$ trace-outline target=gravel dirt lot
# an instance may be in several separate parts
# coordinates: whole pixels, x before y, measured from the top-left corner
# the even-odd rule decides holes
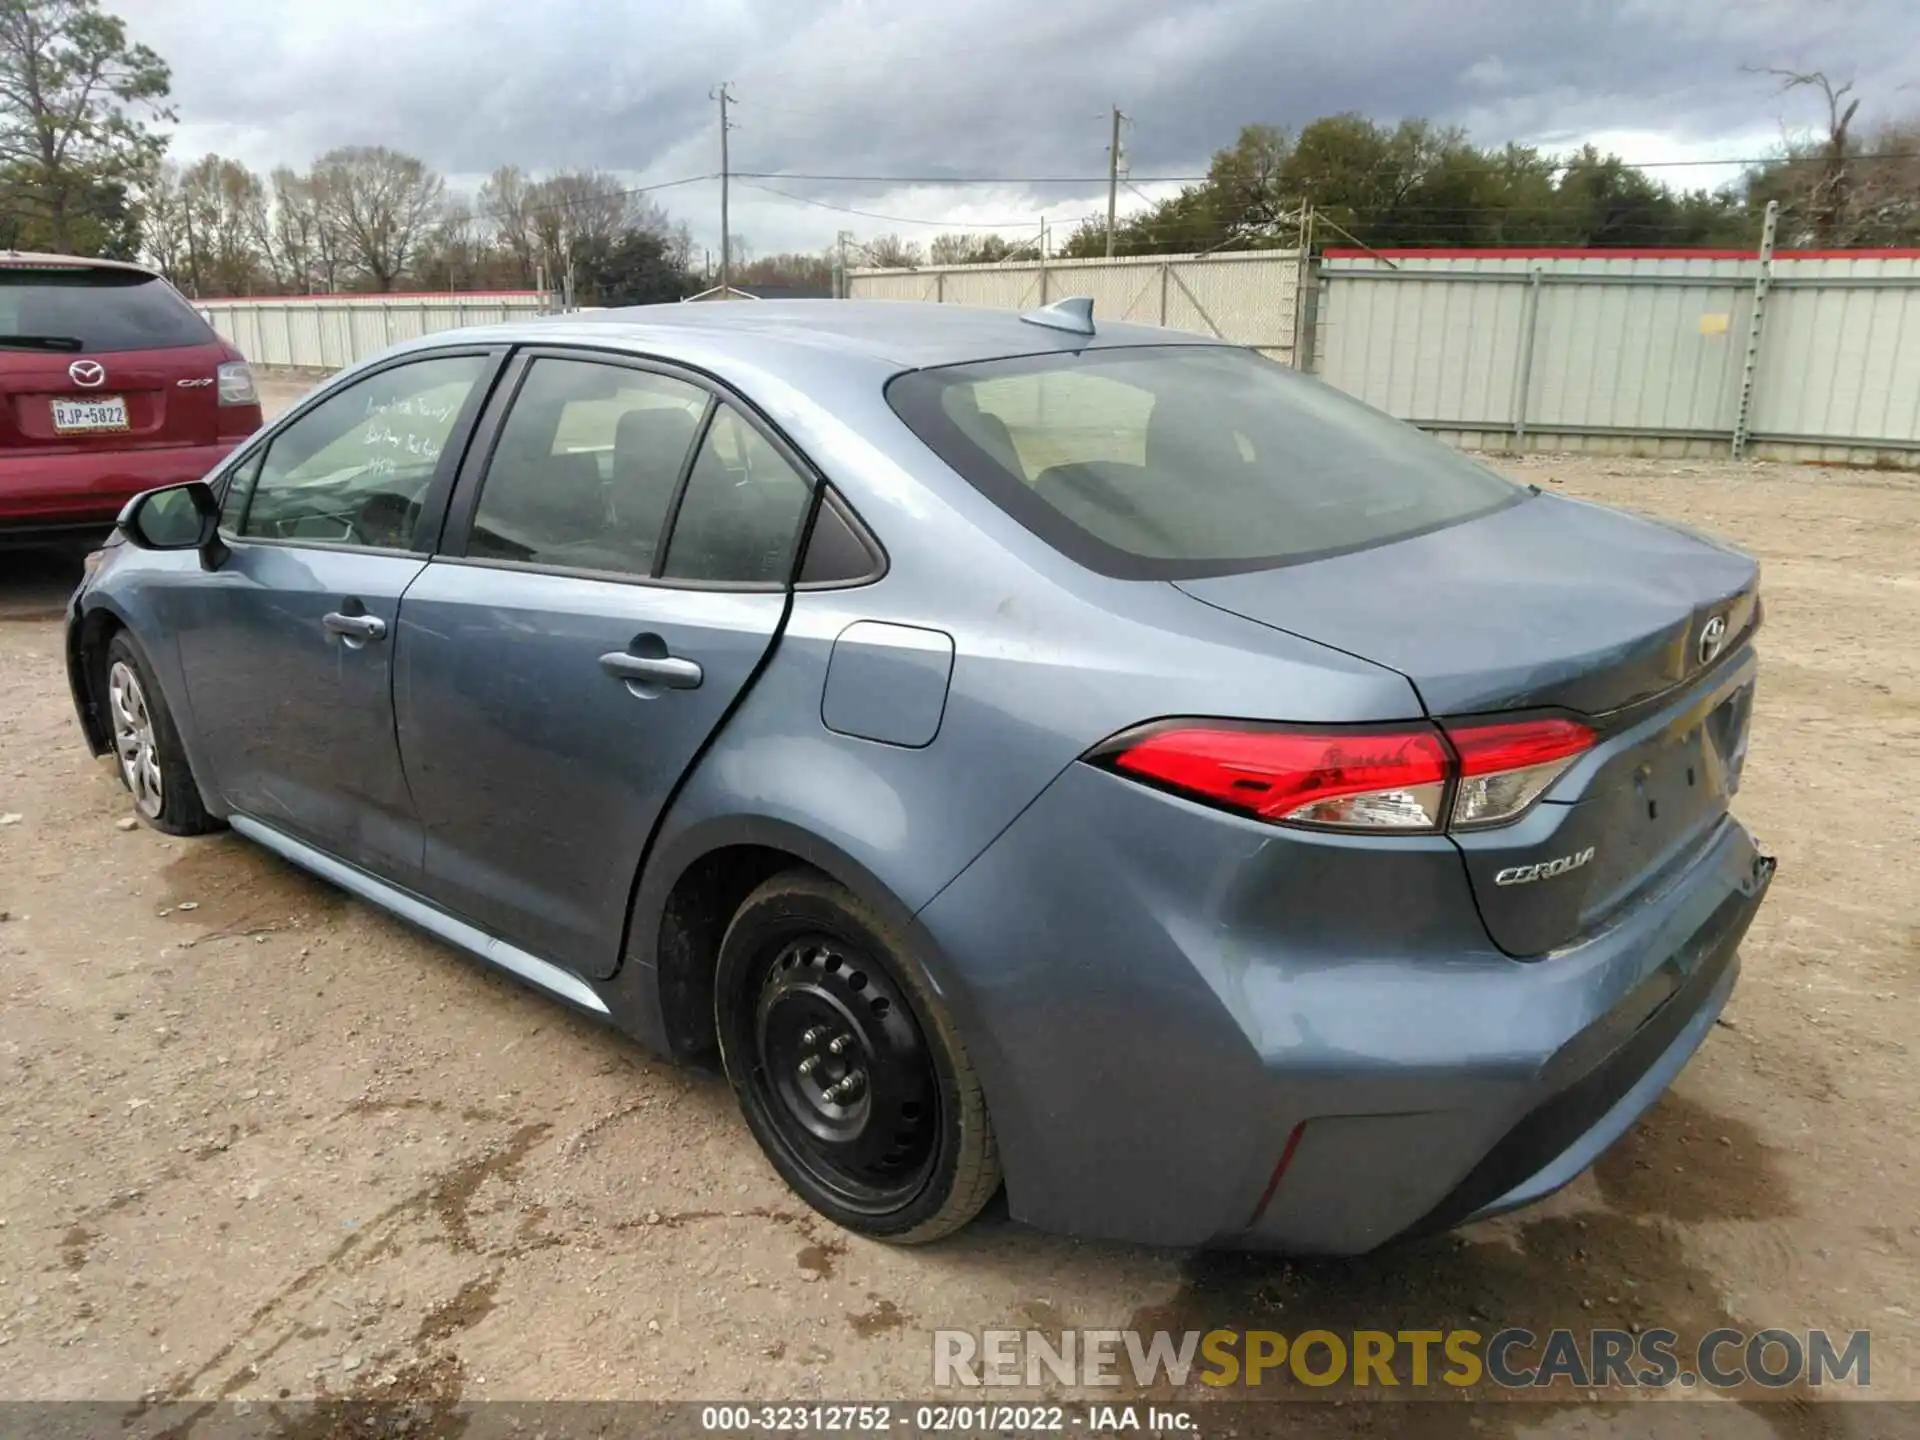
[[[1741,812],[1781,861],[1726,1019],[1665,1101],[1588,1176],[1537,1210],[1355,1263],[1306,1263],[1073,1242],[1028,1231],[997,1213],[933,1249],[897,1251],[842,1234],[807,1213],[761,1160],[718,1076],[671,1068],[232,836],[182,841],[118,823],[132,812],[109,763],[87,758],[65,690],[59,616],[73,568],[0,556],[0,1225],[0,1398],[411,1396],[431,1407],[480,1398],[871,1398],[928,1394],[933,1327],[1382,1328],[1630,1326],[1871,1329],[1873,1394],[1920,1398],[1920,1128],[1914,1060],[1920,969],[1920,483],[1910,476],[1771,465],[1534,456],[1495,462],[1527,481],[1700,524],[1760,554],[1768,609],[1760,700]],[[1421,1406],[1420,1429],[1444,1434],[1585,1433],[1580,1412]],[[1721,1411],[1755,1436],[1872,1432],[1837,1406]],[[1350,1434],[1357,1418],[1328,1404],[1297,1407],[1309,1429]]]

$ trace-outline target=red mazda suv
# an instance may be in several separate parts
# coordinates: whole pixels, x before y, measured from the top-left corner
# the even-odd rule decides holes
[[[133,494],[202,477],[263,420],[258,395],[248,363],[162,277],[138,265],[75,257],[0,251],[0,544],[82,542],[97,538]]]

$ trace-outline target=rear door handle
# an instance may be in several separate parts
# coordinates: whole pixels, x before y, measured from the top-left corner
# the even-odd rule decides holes
[[[702,667],[695,661],[672,656],[656,657],[642,656],[623,651],[608,652],[599,657],[599,664],[608,674],[627,681],[676,689],[694,689],[702,684],[704,676]]]
[[[330,634],[339,635],[350,643],[357,642],[361,644],[385,638],[387,631],[386,621],[377,616],[362,614],[347,614],[339,612],[329,612],[322,617],[323,626]]]

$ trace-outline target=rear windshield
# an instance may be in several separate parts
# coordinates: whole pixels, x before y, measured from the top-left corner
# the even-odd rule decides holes
[[[210,344],[218,340],[211,328],[175,291],[158,279],[133,271],[78,269],[41,270],[0,266],[0,342],[19,336],[75,342],[61,347],[96,353]]]
[[[1075,560],[1103,573],[1138,578],[1178,578],[1270,567],[1387,543],[1490,512],[1529,493],[1453,450],[1327,386],[1244,350],[1207,346],[1168,346],[1058,353],[910,372],[893,379],[886,394],[897,414],[945,461],[1023,525]]]

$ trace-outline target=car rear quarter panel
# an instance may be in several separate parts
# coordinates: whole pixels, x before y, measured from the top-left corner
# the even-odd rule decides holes
[[[846,589],[799,590],[773,660],[684,789],[660,838],[731,814],[801,826],[859,862],[911,911],[923,906],[1078,755],[1118,729],[1171,713],[1337,720],[1416,717],[1421,713],[1410,684],[1394,673],[1194,602],[1166,584],[1109,580],[1073,566],[1005,517],[939,462],[893,415],[870,372],[839,388],[824,381],[805,396],[772,376],[749,377],[746,388],[845,495],[888,551],[884,577]],[[883,744],[829,729],[821,712],[835,643],[858,646],[874,620],[950,636],[954,655],[944,711],[930,744]]]
[[[1172,713],[1327,721],[1417,718],[1421,708],[1409,682],[1393,672],[1195,602],[1168,584],[1101,578],[1072,565],[1006,518],[931,455],[888,409],[877,385],[818,386],[805,398],[775,382],[747,389],[849,500],[888,552],[885,576],[862,586],[796,592],[788,623],[767,668],[682,789],[658,834],[636,903],[627,951],[642,972],[652,965],[664,905],[676,879],[703,854],[726,843],[786,844],[895,917],[909,919],[926,906],[1088,748],[1121,729]],[[871,620],[949,635],[954,657],[945,706],[930,744],[897,746],[836,732],[822,718],[835,641],[856,644]],[[966,1036],[996,1116],[1048,1101],[1011,1083],[991,1030],[973,1020],[974,959],[927,943],[920,957],[929,987],[947,999]]]

